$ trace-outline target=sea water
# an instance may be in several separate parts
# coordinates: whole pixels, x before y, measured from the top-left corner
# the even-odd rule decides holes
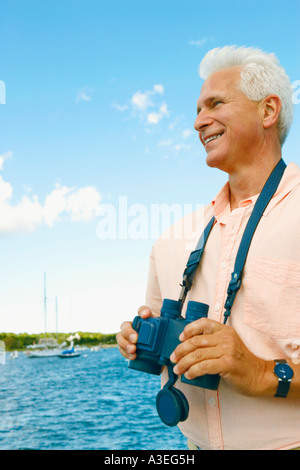
[[[155,399],[160,387],[160,377],[130,370],[127,366],[127,362],[115,347],[93,352],[89,350],[82,351],[80,357],[64,359],[58,357],[46,358],[29,358],[23,353],[16,359],[10,359],[7,353],[6,364],[0,364],[0,450],[34,449],[39,450],[174,450],[187,449],[186,440],[177,427],[170,428],[164,425],[156,413]]]

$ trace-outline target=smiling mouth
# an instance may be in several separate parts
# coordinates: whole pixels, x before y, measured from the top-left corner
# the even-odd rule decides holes
[[[205,146],[210,142],[217,139],[223,135],[223,133],[219,133],[221,134],[217,134],[209,137],[205,139],[204,140],[204,144]]]

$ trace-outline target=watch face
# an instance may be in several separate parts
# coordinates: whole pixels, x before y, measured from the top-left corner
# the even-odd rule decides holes
[[[283,364],[279,363],[275,365],[274,371],[279,378],[285,380],[290,380],[293,376],[293,371],[289,365],[284,363]]]

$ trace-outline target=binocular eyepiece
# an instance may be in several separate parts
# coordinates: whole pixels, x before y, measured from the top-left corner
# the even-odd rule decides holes
[[[159,416],[166,425],[171,426],[177,425],[179,421],[183,421],[188,418],[189,406],[185,396],[180,390],[173,387],[178,377],[173,371],[174,364],[171,363],[170,356],[180,342],[179,336],[187,324],[203,317],[207,317],[209,305],[199,302],[189,301],[187,306],[186,317],[181,317],[182,306],[182,302],[168,299],[164,299],[160,317],[143,319],[137,315],[134,319],[132,325],[134,329],[138,334],[137,347],[137,359],[129,361],[129,368],[140,371],[160,376],[163,366],[167,366],[169,376],[169,380],[160,391],[157,396],[156,405]],[[208,389],[215,390],[219,387],[220,375],[205,375],[191,380],[186,379],[185,376],[181,376],[181,382],[191,385]]]

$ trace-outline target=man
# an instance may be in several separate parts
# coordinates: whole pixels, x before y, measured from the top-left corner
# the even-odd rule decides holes
[[[189,441],[190,448],[213,449],[293,449],[300,446],[300,359],[297,350],[300,343],[300,169],[293,163],[289,164],[276,191],[259,223],[250,246],[243,274],[242,285],[236,296],[227,325],[223,324],[225,303],[228,285],[241,239],[257,198],[269,176],[281,158],[281,149],[292,121],[293,112],[291,87],[288,78],[274,55],[250,48],[226,47],[210,51],[204,58],[200,66],[200,73],[205,80],[197,105],[195,128],[207,153],[207,164],[228,173],[228,182],[204,212],[204,225],[214,216],[216,221],[207,242],[201,264],[197,271],[188,299],[207,303],[210,307],[208,317],[188,324],[180,338],[181,343],[171,355],[175,373],[191,379],[206,374],[221,374],[220,388],[216,391],[200,389],[180,382],[177,387],[185,393],[190,407],[189,418],[178,426]],[[171,236],[169,240],[161,239],[154,245],[151,255],[146,304],[138,310],[143,318],[159,315],[162,298],[178,299],[178,288],[188,257],[184,239],[178,240]],[[117,339],[121,353],[128,358],[135,359],[137,335],[129,322],[124,322]],[[275,367],[278,360],[287,362],[282,369],[293,375],[282,393],[282,378]]]

